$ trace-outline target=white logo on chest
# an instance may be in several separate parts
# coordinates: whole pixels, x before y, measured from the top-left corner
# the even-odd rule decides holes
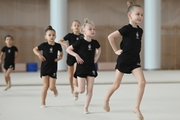
[[[52,46],[49,50],[49,53],[53,53],[53,49]]]
[[[11,49],[8,49],[8,53],[11,53]]]
[[[91,44],[88,45],[88,50],[93,50],[91,48]]]
[[[136,35],[136,39],[139,39],[139,33],[137,31]]]

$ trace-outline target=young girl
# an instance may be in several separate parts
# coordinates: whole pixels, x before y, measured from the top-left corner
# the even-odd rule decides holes
[[[78,20],[74,20],[72,23],[71,30],[72,28],[72,33],[69,33],[63,38],[59,41],[60,44],[65,46],[66,48],[73,44],[74,43],[78,40],[79,40],[82,35],[81,33],[80,35],[80,22]],[[68,66],[69,80],[71,89],[71,93],[73,93],[74,89],[73,82],[73,76],[75,69],[76,65],[76,61],[75,57],[71,56],[73,55],[68,54],[67,57],[67,58],[66,62]],[[76,100],[78,99],[78,95],[77,93],[74,97],[75,101]],[[75,79],[75,86],[78,86],[77,79]],[[64,41],[68,41],[68,43],[66,42]]]
[[[40,107],[45,107],[46,103],[46,101],[45,103],[48,88],[50,88],[51,91],[53,91],[55,96],[59,95],[55,85],[56,83],[57,64],[57,61],[61,60],[63,55],[62,49],[60,44],[54,42],[54,41],[56,37],[56,33],[54,29],[50,26],[48,26],[48,27],[45,31],[45,38],[47,41],[34,48],[33,51],[39,58],[42,62],[41,67],[41,75],[43,83],[42,98],[42,102]],[[43,54],[42,54],[38,51],[43,51]],[[59,57],[58,55],[58,50],[60,53]]]
[[[82,33],[84,34],[84,38],[82,38],[77,41],[66,49],[67,52],[76,58],[77,64],[76,70],[75,72],[75,76],[77,76],[78,83],[78,87],[75,87],[73,94],[82,93],[84,93],[85,89],[85,84],[87,80],[87,87],[86,100],[84,108],[84,113],[87,114],[89,113],[88,108],[92,97],[93,91],[94,79],[97,75],[97,72],[94,63],[96,63],[100,55],[101,51],[100,45],[97,40],[94,40],[91,38],[95,36],[95,26],[92,22],[87,19],[85,19],[85,21],[82,27]]]
[[[109,35],[108,38],[111,46],[114,51],[118,56],[116,67],[115,76],[115,80],[113,84],[110,88],[105,98],[104,107],[103,107],[108,113],[110,110],[109,101],[111,96],[119,87],[123,77],[124,73],[132,73],[137,80],[137,81],[139,85],[137,95],[136,103],[133,112],[138,115],[139,120],[143,120],[143,116],[141,113],[140,109],[140,105],[143,95],[145,87],[146,82],[140,63],[140,55],[139,55],[141,48],[141,39],[143,31],[138,25],[138,24],[142,22],[143,18],[143,11],[140,5],[134,4],[131,2],[127,2],[128,8],[127,13],[129,20],[129,24],[114,32]],[[122,35],[122,41],[120,45],[120,49],[117,48],[114,41],[116,37],[120,37],[118,36]]]
[[[5,40],[6,46],[3,47],[0,54],[0,64],[1,62],[2,58],[5,53],[4,66],[4,75],[6,83],[6,88],[4,89],[5,91],[11,88],[11,81],[10,74],[15,68],[15,63],[18,57],[18,50],[16,46],[13,46],[13,37],[11,35],[7,35],[6,37],[5,35]]]

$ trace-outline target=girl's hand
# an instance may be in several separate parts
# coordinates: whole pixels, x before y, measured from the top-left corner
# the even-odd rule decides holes
[[[62,56],[60,56],[53,61],[57,62],[62,59]]]
[[[115,54],[120,55],[123,51],[121,48],[119,51],[118,49],[115,53]]]
[[[46,61],[45,57],[41,55],[38,56],[40,60],[44,62],[45,61]]]
[[[54,62],[58,62],[59,60],[57,57],[54,61]]]
[[[76,55],[75,57],[78,64],[83,64],[84,61],[83,60],[79,55]]]

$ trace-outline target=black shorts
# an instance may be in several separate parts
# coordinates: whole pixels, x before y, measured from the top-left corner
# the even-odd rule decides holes
[[[76,71],[75,70],[74,76],[75,78],[79,77],[83,78],[87,78],[87,76],[96,77],[97,77],[98,74],[96,70],[89,71],[85,70],[86,71],[78,71],[80,72]]]
[[[49,77],[57,79],[57,73],[51,73],[53,74],[45,73],[41,73],[40,77],[42,78],[44,76],[51,76]]]
[[[115,69],[118,69],[120,72],[129,74],[132,73],[133,70],[137,68],[141,67],[140,63],[122,63],[118,64],[117,62]]]
[[[66,62],[68,66],[72,66],[75,65],[73,64],[77,62],[76,61],[75,57],[68,54],[67,57],[67,58]]]
[[[52,61],[54,62],[48,62],[44,61],[46,62],[42,62],[41,67],[40,77],[45,76],[49,76],[53,78],[57,78],[57,62]]]
[[[5,61],[4,65],[4,69],[7,70],[10,68],[13,68],[14,71],[15,67],[15,63],[6,63]]]

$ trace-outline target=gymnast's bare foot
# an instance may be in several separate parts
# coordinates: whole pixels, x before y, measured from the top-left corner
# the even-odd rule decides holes
[[[144,120],[144,118],[140,110],[136,108],[132,111],[137,115],[138,119],[139,120]]]
[[[106,102],[105,100],[103,108],[106,112],[109,112],[110,110],[109,102]]]

